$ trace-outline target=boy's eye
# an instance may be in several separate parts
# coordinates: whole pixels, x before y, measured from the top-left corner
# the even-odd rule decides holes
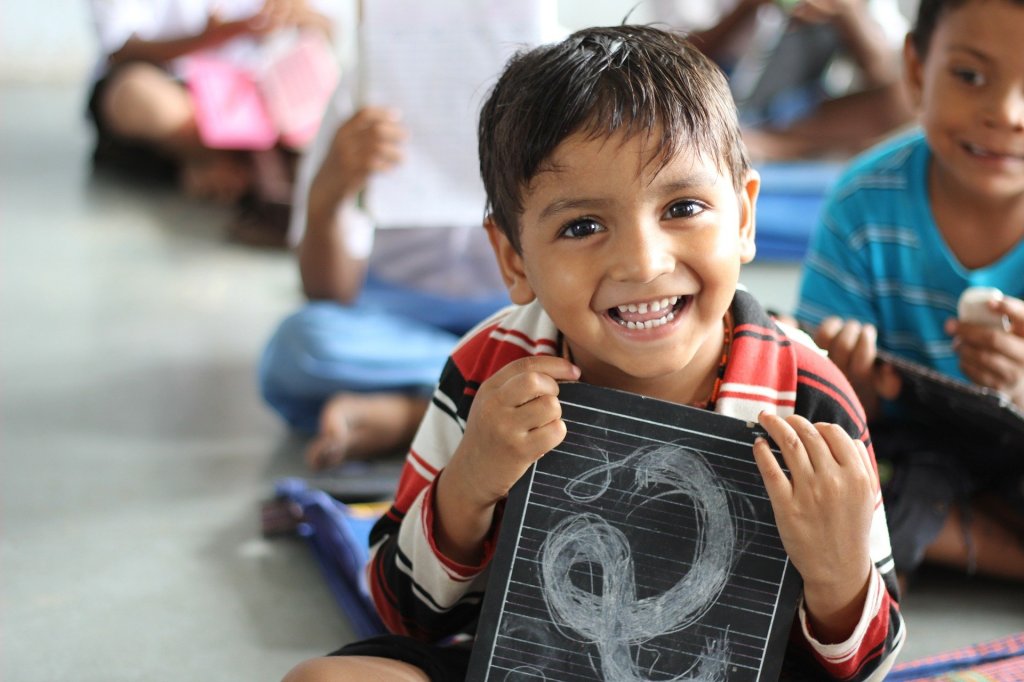
[[[582,218],[573,221],[564,226],[560,232],[560,236],[575,239],[584,238],[599,232],[604,229],[602,225],[595,220],[590,218]]]
[[[692,200],[683,200],[672,204],[666,212],[665,219],[686,218],[695,216],[702,212],[704,208],[699,202]]]
[[[953,73],[956,78],[972,86],[979,86],[984,84],[985,80],[982,74],[972,69],[957,68],[959,69],[953,69]]]

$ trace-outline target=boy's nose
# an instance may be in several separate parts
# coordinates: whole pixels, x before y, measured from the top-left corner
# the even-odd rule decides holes
[[[633,229],[620,231],[619,238],[609,243],[611,254],[611,267],[608,275],[616,281],[641,282],[649,282],[661,275],[672,272],[675,268],[676,259],[671,249],[670,240],[659,227],[640,227]]]
[[[988,111],[990,124],[995,125],[1005,125],[1016,131],[1024,131],[1024,87],[1013,87],[994,94]]]

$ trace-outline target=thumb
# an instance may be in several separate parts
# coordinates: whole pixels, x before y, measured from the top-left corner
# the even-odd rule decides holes
[[[1004,296],[1001,300],[997,301],[992,307],[995,312],[1000,313],[1006,316],[1010,323],[1010,331],[1017,336],[1024,337],[1024,300],[1010,296]]]

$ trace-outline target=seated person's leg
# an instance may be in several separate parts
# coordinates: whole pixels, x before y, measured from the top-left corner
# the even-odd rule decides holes
[[[272,337],[260,362],[260,380],[263,397],[293,428],[318,434],[307,457],[318,468],[339,462],[346,457],[364,457],[407,446],[429,402],[430,395],[457,337],[447,332],[376,308],[360,305],[350,307],[328,302],[313,302],[284,321]]]
[[[318,470],[335,466],[346,460],[368,459],[376,455],[408,449],[430,402],[426,395],[382,392],[368,393],[342,392],[333,396],[321,410],[318,434],[306,450],[305,461],[311,469]]]
[[[927,561],[983,575],[1020,581],[1024,579],[1024,540],[1014,525],[1019,525],[1020,519],[1009,521],[991,513],[984,504],[974,503],[968,507],[968,512],[958,506],[949,516],[932,543],[928,547],[924,557]]]
[[[160,67],[145,63],[130,63],[115,68],[108,77],[96,108],[106,130],[111,134],[124,139],[150,145],[177,159],[181,165],[181,181],[184,188],[190,194],[229,203],[238,199],[252,185],[251,170],[246,156],[230,151],[209,149],[202,145],[196,126],[193,107],[187,89]]]
[[[136,62],[116,67],[109,75],[103,98],[99,105],[102,117],[111,132],[122,137],[156,143],[182,138],[188,140],[189,132],[194,130],[193,111],[186,88],[163,69],[151,64]]]
[[[338,658],[326,657],[304,661],[291,670],[282,682],[335,682],[346,680],[365,682],[430,682],[430,678],[421,670],[412,665],[400,661],[362,657],[352,657]]]
[[[882,485],[896,569],[904,579],[915,571],[923,561],[979,574],[1020,580],[1024,579],[1024,536],[1021,532],[1022,520],[1004,505],[998,507],[981,502],[991,496],[990,482],[963,464],[962,458],[970,451],[970,445],[960,444],[956,436],[924,433],[918,425],[873,425],[872,434],[881,467],[892,466],[892,473]]]
[[[436,646],[398,635],[383,635],[351,643],[334,652],[330,656],[308,660],[298,665],[284,678],[284,682],[310,682],[346,680],[393,682],[462,682],[466,677],[470,654],[470,647],[461,645],[447,646]]]

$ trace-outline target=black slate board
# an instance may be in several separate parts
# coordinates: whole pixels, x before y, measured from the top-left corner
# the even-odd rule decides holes
[[[540,459],[512,489],[506,505],[467,680],[670,680],[682,675],[736,682],[777,679],[802,585],[782,546],[764,486],[753,459],[752,442],[764,432],[757,425],[702,410],[579,383],[567,383],[559,391],[568,433],[563,443]]]

